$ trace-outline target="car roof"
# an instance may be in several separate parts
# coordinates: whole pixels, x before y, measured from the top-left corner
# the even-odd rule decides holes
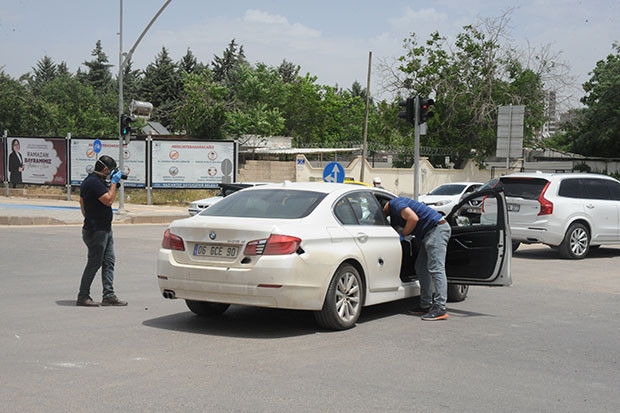
[[[314,191],[329,194],[337,194],[350,192],[354,191],[365,190],[384,193],[394,195],[384,189],[367,186],[346,184],[344,183],[328,183],[320,181],[316,182],[295,182],[285,181],[281,183],[270,183],[265,185],[255,186],[243,190],[246,191],[251,191],[277,188],[286,189]]]
[[[543,178],[549,180],[556,179],[571,178],[592,177],[610,179],[615,179],[607,175],[594,173],[577,172],[579,173],[567,172],[563,173],[559,172],[558,173],[536,172],[516,172],[511,174],[500,177],[500,179],[509,178]]]

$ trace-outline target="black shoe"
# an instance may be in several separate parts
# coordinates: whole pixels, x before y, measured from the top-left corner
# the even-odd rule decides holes
[[[426,314],[430,311],[431,307],[422,307],[422,306],[418,304],[410,310],[408,312],[409,314],[418,315],[424,315]]]
[[[447,312],[445,308],[435,305],[433,306],[432,306],[429,312],[421,317],[422,320],[427,321],[435,321],[447,319],[449,317]]]
[[[101,305],[104,306],[127,306],[129,302],[119,300],[114,294],[113,296],[109,297],[103,298]]]
[[[91,297],[86,297],[84,298],[79,298],[76,302],[76,306],[93,307],[98,307],[101,305],[100,304],[94,301],[93,301]]]

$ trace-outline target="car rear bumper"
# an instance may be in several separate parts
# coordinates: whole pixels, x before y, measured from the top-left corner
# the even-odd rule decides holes
[[[306,310],[318,310],[322,308],[331,269],[327,267],[307,266],[304,261],[292,255],[287,263],[292,264],[289,271],[282,270],[283,260],[269,260],[273,257],[261,257],[260,263],[248,268],[232,268],[224,266],[202,266],[182,264],[175,261],[170,251],[161,249],[158,258],[158,280],[160,291],[173,291],[176,298],[252,306]]]
[[[551,230],[543,226],[535,226],[535,224],[530,226],[515,226],[511,225],[511,232],[512,240],[524,243],[540,243],[552,246],[556,246],[560,245],[564,237],[563,231],[559,230]]]

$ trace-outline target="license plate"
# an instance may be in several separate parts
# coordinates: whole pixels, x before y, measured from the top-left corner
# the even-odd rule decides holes
[[[233,259],[237,257],[239,250],[239,246],[229,245],[205,244],[195,244],[193,252],[193,256],[207,257],[211,257],[226,258]]]
[[[518,204],[509,204],[511,203],[507,204],[507,210],[510,211],[515,212],[519,212],[520,208],[520,205]]]

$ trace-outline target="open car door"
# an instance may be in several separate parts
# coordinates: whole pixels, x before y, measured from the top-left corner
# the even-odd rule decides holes
[[[510,228],[508,220],[507,205],[502,188],[494,188],[476,192],[468,195],[460,201],[446,218],[452,227],[452,232],[447,251],[446,264],[446,271],[448,282],[464,285],[510,286],[512,282],[511,275],[511,263],[512,253]]]

